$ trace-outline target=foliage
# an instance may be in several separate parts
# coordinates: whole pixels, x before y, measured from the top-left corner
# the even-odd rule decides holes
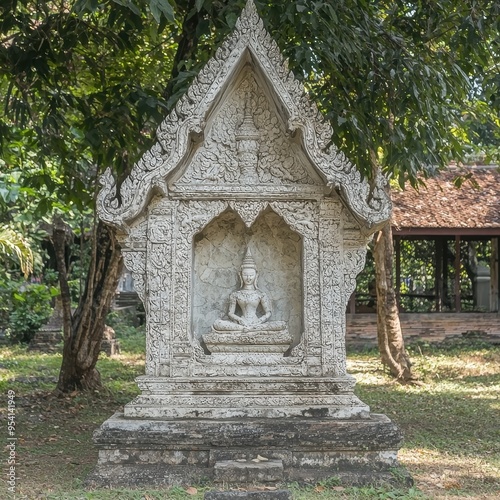
[[[42,284],[21,282],[11,280],[4,282],[0,282],[0,328],[4,329],[7,337],[12,342],[19,342],[28,343],[36,332],[49,318],[52,312],[51,301],[54,295],[58,295],[58,290],[54,288]]]
[[[153,130],[232,29],[245,2],[224,0],[136,0],[132,1],[96,0],[7,0],[0,8],[0,93],[4,96],[0,120],[0,152],[9,175],[19,175],[18,182],[31,201],[32,216],[50,216],[55,211],[92,211],[101,171],[111,165],[120,183],[136,159],[152,144]],[[299,0],[292,2],[255,1],[268,30],[289,58],[291,68],[331,122],[334,143],[369,177],[379,166],[403,186],[407,180],[417,185],[419,172],[429,175],[453,159],[462,160],[467,152],[467,145],[478,141],[481,148],[498,136],[498,69],[500,6],[496,0],[485,0],[479,9],[472,0],[445,0],[438,2],[392,2]],[[482,119],[480,128],[473,128],[479,115]]]
[[[255,2],[267,28],[290,61],[291,68],[323,110],[333,126],[333,140],[366,175],[370,175],[375,155],[386,173],[396,178],[402,187],[407,179],[415,185],[419,171],[431,175],[437,168],[445,166],[453,159],[461,160],[480,139],[471,125],[479,115],[492,134],[499,134],[498,67],[500,5],[495,1],[483,2],[479,9],[474,2],[450,0],[442,2],[372,2],[299,0],[295,2]],[[184,73],[174,77],[176,89],[185,89],[191,75]],[[211,9],[217,2],[199,2],[199,10],[210,20]],[[196,63],[193,69],[198,70],[205,61],[198,51],[189,59]],[[232,15],[221,1],[221,17]]]
[[[105,166],[113,166],[118,174],[124,173],[151,142],[151,131],[165,113],[166,106],[171,108],[195,75],[234,26],[244,1],[190,0],[182,3],[164,0],[139,0],[127,2],[77,0],[63,9],[53,1],[9,0],[0,13],[0,86],[4,91],[4,115],[0,118],[1,144],[8,163],[23,168],[28,154],[37,168],[26,181],[34,189],[45,187],[62,202],[82,207],[92,202],[98,174]],[[480,8],[468,0],[435,2],[372,2],[299,0],[295,2],[255,1],[268,29],[290,60],[291,67],[331,121],[336,145],[369,176],[375,154],[386,172],[399,179],[401,186],[407,178],[414,183],[419,171],[433,172],[435,168],[464,157],[466,144],[475,142],[471,136],[485,137],[498,134],[498,66],[500,5],[495,0],[484,1]],[[488,134],[479,132],[470,125],[475,116],[488,125]]]
[[[7,255],[12,254],[18,259],[21,269],[21,270],[25,277],[29,276],[33,270],[33,253],[28,242],[22,235],[11,228],[4,226],[0,228],[0,257]]]
[[[23,171],[23,185],[42,193],[39,210],[46,213],[53,206],[84,208],[93,203],[97,178],[103,165],[113,164],[120,171],[127,170],[130,156],[146,149],[151,129],[147,123],[152,115],[159,120],[162,75],[169,66],[170,32],[159,38],[157,24],[149,25],[127,7],[114,2],[104,8],[90,2],[76,2],[62,10],[57,2],[7,1],[0,15],[0,26],[4,39],[0,46],[0,84],[5,98],[3,115],[0,119],[3,153],[9,166]]]

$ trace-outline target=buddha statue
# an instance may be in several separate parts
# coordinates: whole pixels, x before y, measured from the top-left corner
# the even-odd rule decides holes
[[[258,275],[255,262],[248,248],[240,269],[241,289],[230,294],[229,303],[228,319],[217,319],[213,325],[210,332],[200,337],[208,354],[232,353],[238,355],[241,362],[246,363],[254,363],[256,358],[240,358],[246,355],[263,356],[262,360],[267,360],[268,355],[275,354],[285,355],[289,350],[293,340],[285,321],[268,321],[272,313],[271,302],[267,294],[257,287]],[[224,363],[225,357],[217,360]]]
[[[268,296],[257,287],[257,283],[258,275],[255,262],[249,248],[247,251],[240,269],[241,289],[230,294],[228,317],[230,320],[220,319],[213,324],[212,330],[217,333],[232,332],[241,332],[245,333],[282,332],[287,329],[287,324],[283,321],[268,321],[272,313],[271,302]],[[264,314],[259,317],[256,312],[261,305]],[[241,309],[242,315],[236,314],[237,306]]]

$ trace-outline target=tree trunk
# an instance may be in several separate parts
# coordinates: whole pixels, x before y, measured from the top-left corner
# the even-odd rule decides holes
[[[411,371],[411,362],[405,349],[403,336],[399,318],[399,313],[393,281],[393,256],[394,252],[391,227],[391,223],[387,223],[382,230],[376,233],[374,252],[377,299],[377,329],[378,345],[381,356],[382,363],[389,367],[390,372],[399,382],[404,383],[414,382],[415,378]]]
[[[56,392],[66,393],[76,390],[93,390],[101,387],[100,375],[96,367],[105,325],[105,320],[113,299],[121,272],[123,262],[119,246],[115,238],[113,230],[100,221],[95,229],[92,255],[84,292],[81,296],[79,304],[75,312],[71,315],[69,288],[67,284],[67,271],[64,256],[64,227],[60,224],[55,224],[54,231],[54,244],[56,252],[64,315],[63,329],[64,333],[64,341],[63,356]]]
[[[188,61],[195,60],[195,56],[197,51],[199,39],[197,33],[198,25],[203,18],[202,14],[196,10],[196,5],[195,0],[188,0],[185,10],[186,13],[182,25],[182,33],[178,43],[177,50],[174,59],[170,78],[163,94],[164,99],[168,101],[173,95],[177,77],[181,72],[186,70],[186,65]]]

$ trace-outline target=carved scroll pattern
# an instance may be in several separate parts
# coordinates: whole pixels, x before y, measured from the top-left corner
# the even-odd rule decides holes
[[[275,212],[281,216],[289,226],[303,236],[303,279],[304,323],[307,329],[302,338],[301,344],[292,350],[292,355],[310,354],[315,347],[319,350],[321,345],[320,326],[320,314],[318,306],[320,302],[319,277],[320,272],[318,260],[318,239],[319,215],[318,204],[314,202],[271,202],[271,206]]]
[[[175,240],[175,256],[176,254],[173,300],[173,308],[174,314],[172,348],[176,364],[186,364],[193,353],[192,339],[190,329],[191,289],[192,245],[193,236],[214,218],[224,211],[228,206],[226,202],[218,201],[181,201],[177,210],[178,223],[177,234]]]
[[[294,365],[301,364],[302,359],[294,357],[284,357],[281,355],[269,354],[263,355],[259,353],[217,353],[219,354],[208,356],[204,355],[197,360],[203,363],[226,365],[251,366],[257,366]]]
[[[166,336],[170,330],[169,326],[171,322],[171,284],[172,250],[173,218],[176,203],[164,199],[160,204],[156,203],[151,203],[148,225],[148,242],[147,246],[148,258],[147,268],[148,282],[148,302],[147,307],[148,327],[146,343],[146,373],[158,374],[159,364],[169,364],[170,352],[169,353],[170,340]]]
[[[323,200],[321,207],[320,232],[321,276],[321,305],[322,363],[324,375],[343,375],[345,371],[345,360],[341,359],[336,355],[335,348],[343,339],[344,334],[339,320],[342,315],[342,303],[341,296],[343,283],[341,281],[342,249],[340,225],[341,219],[341,206],[333,200]]]
[[[271,202],[270,205],[278,214],[282,216],[289,226],[300,234],[309,238],[316,238],[317,236],[319,213],[317,203],[305,201],[304,202],[296,201],[291,201],[289,202]]]
[[[126,231],[118,233],[117,237],[122,247],[122,254],[124,259],[124,263],[126,267],[132,274],[134,281],[134,287],[139,297],[145,306],[145,284],[146,262],[147,221],[147,218],[142,217],[131,227],[127,227]]]
[[[239,87],[222,107],[215,118],[202,147],[196,153],[191,164],[179,183],[201,183],[210,184],[231,183],[238,187],[241,175],[238,154],[238,142],[237,138],[239,127],[243,120],[245,107],[250,107],[253,121],[258,129],[259,139],[258,161],[256,167],[256,173],[260,183],[266,184],[266,188],[275,183],[277,188],[284,183],[314,184],[315,182],[301,163],[288,138],[282,121],[271,107],[267,97],[255,80],[252,73],[249,70]]]
[[[232,209],[236,211],[241,218],[245,224],[247,228],[251,227],[261,212],[267,207],[268,203],[266,202],[242,201],[230,201],[229,204]]]
[[[249,3],[236,26],[241,33],[251,33],[250,44],[254,52],[258,54],[259,61],[282,101],[290,113],[289,126],[290,131],[301,129],[304,135],[304,144],[310,156],[325,176],[330,185],[343,188],[350,206],[358,215],[370,224],[376,224],[389,218],[391,210],[391,204],[384,190],[386,179],[381,175],[377,175],[372,192],[367,181],[362,179],[358,169],[331,143],[332,131],[331,126],[305,92],[301,83],[297,81],[284,60],[276,43],[264,28],[252,2]]]
[[[193,363],[190,372],[193,376],[206,377],[239,377],[243,376],[262,377],[276,376],[297,377],[303,377],[305,374],[304,364],[286,364],[287,358],[281,357],[280,364],[268,365],[256,364],[258,365],[241,365],[215,364],[211,364]]]
[[[365,235],[361,232],[359,224],[353,218],[349,211],[343,208],[342,213],[342,217],[344,229],[344,292],[343,297],[344,305],[346,305],[356,286],[356,280],[357,276],[363,269],[365,264],[366,250],[367,245],[370,238]]]
[[[356,287],[356,279],[359,273],[363,270],[365,263],[367,245],[370,238],[363,234],[358,223],[353,217],[351,213],[344,207],[342,211],[344,248],[343,265],[342,271],[343,273],[343,292],[341,296],[342,306],[342,314],[340,317],[342,321],[342,331],[345,332],[345,313],[349,299]],[[345,359],[345,340],[344,339],[335,346],[341,357]]]
[[[344,363],[346,358],[345,343],[346,318],[345,316],[347,304],[349,299],[356,287],[356,278],[363,269],[365,265],[366,251],[366,241],[363,241],[358,248],[345,249],[344,254],[343,266],[344,272],[343,281],[344,291],[341,297],[341,303],[340,312],[342,313],[339,317],[341,321],[341,325],[344,335],[342,338],[336,339],[336,352],[339,358],[344,360]],[[346,369],[345,364],[344,365],[344,370]]]
[[[122,249],[122,253],[125,265],[132,274],[134,281],[134,288],[142,302],[146,305],[145,300],[145,283],[146,261],[146,250],[131,250],[126,247]]]
[[[374,188],[371,192],[368,183],[362,179],[354,166],[333,146],[328,147],[332,135],[330,126],[310,101],[303,88],[290,71],[275,42],[265,30],[252,1],[250,0],[236,24],[235,30],[217,51],[215,57],[206,64],[175,108],[159,127],[157,133],[158,141],[133,168],[132,173],[122,184],[120,196],[122,203],[118,202],[115,182],[109,169],[101,179],[103,187],[98,197],[98,211],[102,220],[120,227],[140,213],[151,189],[156,186],[165,191],[164,179],[187,153],[190,132],[203,132],[203,118],[225,85],[246,48],[250,47],[290,117],[288,126],[291,131],[301,128],[304,135],[304,143],[308,153],[325,176],[329,185],[342,188],[347,202],[360,218],[371,224],[379,223],[389,218],[391,205],[384,191],[384,180],[382,176],[377,176]]]

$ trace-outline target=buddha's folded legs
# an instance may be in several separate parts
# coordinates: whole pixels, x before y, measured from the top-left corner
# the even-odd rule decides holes
[[[225,320],[220,319],[215,321],[213,325],[213,329],[216,331],[222,332],[233,331],[243,331],[246,327],[237,323]]]
[[[286,322],[282,321],[276,321],[270,322],[258,323],[251,325],[243,325],[233,322],[225,320],[219,319],[213,325],[213,330],[218,332],[241,331],[260,331],[258,332],[267,331],[284,331],[287,327]]]

